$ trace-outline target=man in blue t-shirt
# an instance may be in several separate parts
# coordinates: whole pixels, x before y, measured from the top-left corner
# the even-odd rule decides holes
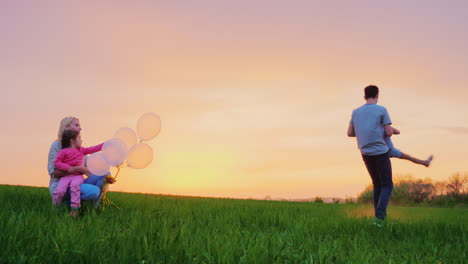
[[[393,134],[392,122],[386,109],[382,106],[377,105],[379,94],[379,87],[372,85],[365,87],[365,96],[366,104],[352,111],[352,116],[347,133],[349,137],[356,137],[359,148],[368,171],[371,177],[373,185],[373,196],[375,215],[375,219],[374,224],[381,226],[382,222],[386,216],[386,211],[393,188],[392,173],[392,169],[389,154],[389,148],[385,141],[385,137],[391,137]]]

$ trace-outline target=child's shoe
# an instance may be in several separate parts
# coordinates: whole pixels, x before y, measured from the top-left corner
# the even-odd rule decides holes
[[[72,211],[71,210],[70,215],[72,218],[76,218],[78,214],[78,208],[74,207],[71,207]]]

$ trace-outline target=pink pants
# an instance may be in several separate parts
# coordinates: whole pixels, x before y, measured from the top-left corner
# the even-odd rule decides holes
[[[84,180],[82,175],[68,175],[70,176],[65,176],[60,178],[59,182],[53,194],[53,199],[54,205],[60,205],[64,196],[66,193],[68,187],[70,187],[71,195],[71,206],[77,208],[81,207],[80,206],[80,186],[83,182]]]

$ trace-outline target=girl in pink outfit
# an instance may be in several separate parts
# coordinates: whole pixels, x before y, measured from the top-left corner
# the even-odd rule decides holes
[[[65,171],[69,171],[70,168],[76,166],[83,166],[84,155],[91,154],[100,151],[102,148],[103,144],[87,148],[81,146],[82,143],[81,136],[78,131],[72,130],[65,130],[62,136],[61,143],[63,149],[58,154],[54,164],[55,168]],[[84,181],[82,173],[61,177],[57,187],[53,194],[54,205],[60,205],[68,187],[70,187],[71,195],[71,208],[74,210],[69,214],[73,217],[77,216],[77,211],[80,206],[80,185]]]

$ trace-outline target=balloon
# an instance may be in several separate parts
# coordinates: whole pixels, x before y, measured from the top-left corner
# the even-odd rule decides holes
[[[122,140],[126,145],[126,151],[128,151],[132,146],[136,144],[137,140],[137,136],[133,129],[127,127],[123,127],[119,129],[118,129],[114,135],[113,138],[117,138]]]
[[[129,152],[127,158],[127,163],[129,167],[137,169],[141,169],[146,167],[152,162],[153,158],[153,151],[151,147],[145,143],[139,143],[132,147]]]
[[[87,166],[91,173],[96,174],[94,175],[101,176],[106,175],[109,171],[110,170],[110,166],[107,162],[103,154],[99,152],[91,154],[87,160]]]
[[[144,141],[147,141],[152,139],[158,135],[161,129],[161,121],[159,116],[154,113],[150,112],[151,113],[146,113],[144,114],[138,119],[137,124],[137,133],[140,139]]]
[[[118,138],[112,138],[114,139],[107,140],[104,144],[102,148],[102,153],[108,164],[112,166],[119,166],[125,159],[127,155],[127,147],[124,141]]]

